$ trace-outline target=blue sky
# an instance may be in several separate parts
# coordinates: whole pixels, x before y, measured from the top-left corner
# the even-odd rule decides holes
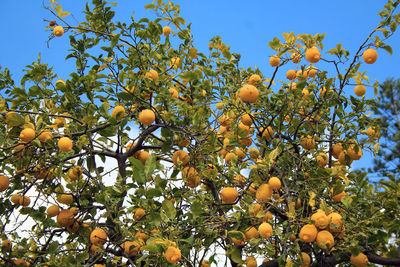
[[[216,0],[212,1],[206,0],[182,0],[174,2],[181,5],[181,14],[187,21],[192,23],[192,31],[195,41],[195,46],[201,51],[207,51],[209,39],[216,35],[222,36],[222,41],[231,46],[231,52],[236,52],[242,55],[241,66],[245,68],[257,66],[263,71],[265,77],[271,76],[273,70],[268,66],[268,57],[274,54],[267,44],[275,37],[282,38],[281,32],[307,33],[311,34],[326,33],[324,51],[328,51],[339,43],[353,55],[372,29],[378,25],[379,19],[378,13],[386,1],[367,0],[305,1],[260,1]],[[66,78],[73,66],[73,61],[65,61],[68,47],[68,42],[66,38],[55,38],[50,43],[50,48],[46,43],[49,33],[45,31],[46,23],[43,19],[53,19],[52,15],[42,7],[42,1],[23,1],[1,0],[0,5],[0,34],[1,38],[0,47],[0,66],[9,68],[17,81],[21,76],[21,70],[37,58],[40,52],[43,61],[54,67],[54,71],[62,78]],[[389,77],[399,78],[400,63],[400,31],[387,42],[394,50],[393,56],[382,50],[378,51],[379,55],[378,60],[375,64],[362,67],[362,71],[368,70],[368,77],[382,81]],[[135,0],[121,0],[116,8],[117,14],[117,19],[128,21],[133,11],[135,18],[148,17],[152,14],[142,7],[151,1]],[[71,12],[79,22],[84,18],[80,11],[84,8],[86,1],[70,0],[59,0],[65,10]],[[360,161],[353,163],[353,167],[369,166],[372,156],[365,155]],[[354,89],[349,87],[346,93],[351,94]],[[367,97],[373,97],[373,92],[367,92]],[[44,0],[45,5],[49,2]]]

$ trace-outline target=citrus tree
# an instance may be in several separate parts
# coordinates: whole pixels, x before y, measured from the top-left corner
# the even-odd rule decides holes
[[[385,42],[396,30],[400,17],[396,9],[399,3],[390,0],[379,14],[382,20],[352,55],[340,45],[326,49],[323,45],[324,34],[317,35],[286,33],[270,42],[271,54],[269,61],[273,74],[267,77],[258,69],[241,69],[239,54],[235,53],[218,37],[211,39],[207,53],[202,53],[194,47],[190,27],[180,15],[179,5],[159,0],[145,6],[157,15],[155,20],[131,18],[130,23],[115,22],[111,3],[96,0],[84,10],[85,21],[78,23],[54,0],[48,4],[50,38],[62,38],[71,44],[67,60],[76,62],[68,77],[58,77],[51,67],[39,60],[28,66],[20,82],[16,83],[7,69],[3,68],[0,75],[1,148],[0,153],[1,229],[2,234],[1,265],[44,266],[205,266],[229,264],[233,266],[324,266],[345,265],[366,266],[370,263],[400,265],[398,254],[400,221],[399,214],[399,185],[392,181],[383,181],[375,187],[369,183],[367,173],[351,171],[351,164],[365,153],[379,151],[379,119],[368,116],[376,106],[375,100],[364,97],[367,88],[377,93],[378,82],[371,82],[366,74],[367,66],[377,60],[379,51],[393,51]]]

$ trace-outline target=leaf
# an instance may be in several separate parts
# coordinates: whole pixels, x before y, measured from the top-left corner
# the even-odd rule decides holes
[[[148,177],[152,175],[156,166],[156,156],[153,154],[151,154],[149,158],[147,160],[145,164],[144,171],[145,177]]]
[[[230,252],[229,251],[230,257],[234,262],[238,263],[242,263],[243,261],[241,255],[241,250],[236,246],[234,246]]]
[[[146,182],[146,178],[143,164],[137,159],[133,157],[129,157],[129,160],[131,164],[132,164],[134,169],[133,172],[133,177],[135,181],[139,184],[143,184]]]
[[[165,213],[169,219],[174,219],[176,215],[176,210],[173,204],[170,200],[164,200],[162,203],[162,207],[165,212]]]
[[[202,208],[202,204],[198,201],[194,201],[191,205],[191,209],[192,213],[195,217],[199,216],[203,211]]]
[[[6,116],[6,121],[7,125],[11,127],[15,127],[23,125],[25,122],[24,118],[20,115],[18,113],[12,112],[8,112]]]
[[[295,216],[295,203],[293,200],[289,205],[289,210],[288,215],[290,218],[294,218]]]
[[[275,38],[271,41],[269,43],[270,48],[277,51],[278,50],[281,48],[282,44],[278,38],[277,37],[273,37]]]
[[[70,13],[66,11],[63,12],[62,9],[62,7],[60,3],[59,6],[58,4],[56,8],[55,8],[57,13],[59,17],[65,17],[69,15]]]
[[[352,197],[351,197],[347,195],[345,196],[341,199],[341,201],[348,210],[351,206],[352,201]]]
[[[391,46],[387,45],[383,46],[380,47],[385,50],[391,55],[393,54],[393,51]]]
[[[268,158],[270,163],[274,161],[279,154],[279,147],[276,147],[273,151],[272,150],[268,156]]]

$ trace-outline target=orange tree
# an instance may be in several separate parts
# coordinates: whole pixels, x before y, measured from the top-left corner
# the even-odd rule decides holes
[[[49,22],[50,38],[63,38],[70,41],[70,53],[66,59],[76,63],[76,67],[65,80],[59,79],[49,66],[39,60],[28,66],[19,85],[13,81],[8,69],[1,70],[0,80],[2,121],[0,134],[2,265],[43,266],[165,266],[171,264],[186,266],[208,266],[227,261],[232,265],[262,266],[324,266],[345,265],[366,266],[368,262],[400,266],[398,255],[400,221],[399,214],[399,184],[385,180],[375,186],[368,182],[367,174],[350,170],[352,160],[359,160],[366,151],[376,152],[379,148],[379,119],[368,116],[377,104],[364,96],[366,88],[378,88],[366,77],[365,67],[377,61],[378,51],[393,50],[385,42],[395,31],[400,19],[396,9],[399,2],[389,1],[380,13],[381,22],[352,55],[339,44],[330,50],[323,47],[324,35],[284,33],[282,39],[275,38],[268,44],[273,51],[270,61],[273,75],[267,78],[257,69],[240,69],[240,55],[235,53],[216,36],[210,41],[207,55],[194,48],[190,27],[180,15],[178,5],[156,1],[146,6],[158,16],[153,20],[132,18],[129,24],[115,21],[111,5],[102,0],[96,0],[84,10],[86,20],[76,25],[58,3],[52,0],[47,8],[54,17]]]

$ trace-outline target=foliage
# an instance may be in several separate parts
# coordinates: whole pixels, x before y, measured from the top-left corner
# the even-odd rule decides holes
[[[2,261],[7,264],[28,262],[33,266],[76,266],[102,264],[109,266],[166,266],[170,264],[193,266],[219,263],[221,250],[233,266],[238,266],[251,256],[269,258],[271,264],[301,265],[301,252],[307,253],[318,267],[349,263],[351,255],[365,254],[372,263],[399,264],[397,256],[399,217],[399,183],[384,180],[376,187],[369,183],[366,173],[350,171],[351,162],[360,158],[363,151],[377,152],[378,135],[368,133],[368,128],[379,130],[379,121],[368,114],[377,107],[375,100],[344,93],[358,84],[377,90],[379,83],[371,83],[365,73],[362,53],[368,48],[392,50],[385,42],[396,30],[400,17],[396,10],[399,3],[390,0],[380,13],[382,20],[353,55],[339,44],[322,54],[324,35],[284,33],[282,39],[275,38],[268,44],[275,54],[274,74],[267,78],[257,69],[241,69],[239,54],[233,53],[220,37],[211,38],[207,55],[194,48],[190,27],[180,15],[180,6],[159,0],[145,6],[157,14],[155,20],[131,18],[130,24],[114,21],[113,3],[96,0],[84,10],[86,20],[76,25],[69,22],[69,13],[52,0],[48,9],[56,18],[49,22],[48,30],[58,26],[56,36],[70,42],[70,52],[66,58],[75,62],[76,67],[64,81],[58,79],[52,68],[39,59],[28,66],[20,83],[16,83],[7,69],[0,71],[0,108],[2,123],[0,127],[0,172],[8,177],[0,180],[1,196]],[[318,238],[303,239],[307,224],[314,231],[314,224],[325,231]],[[294,69],[286,75],[294,80],[282,79],[287,67]],[[369,50],[369,63],[376,61],[373,50]],[[27,131],[20,137],[23,128],[34,129],[34,137]],[[57,217],[51,217],[58,205],[62,210]],[[335,74],[324,70],[333,65]],[[13,247],[9,250],[6,240],[10,240]]]

